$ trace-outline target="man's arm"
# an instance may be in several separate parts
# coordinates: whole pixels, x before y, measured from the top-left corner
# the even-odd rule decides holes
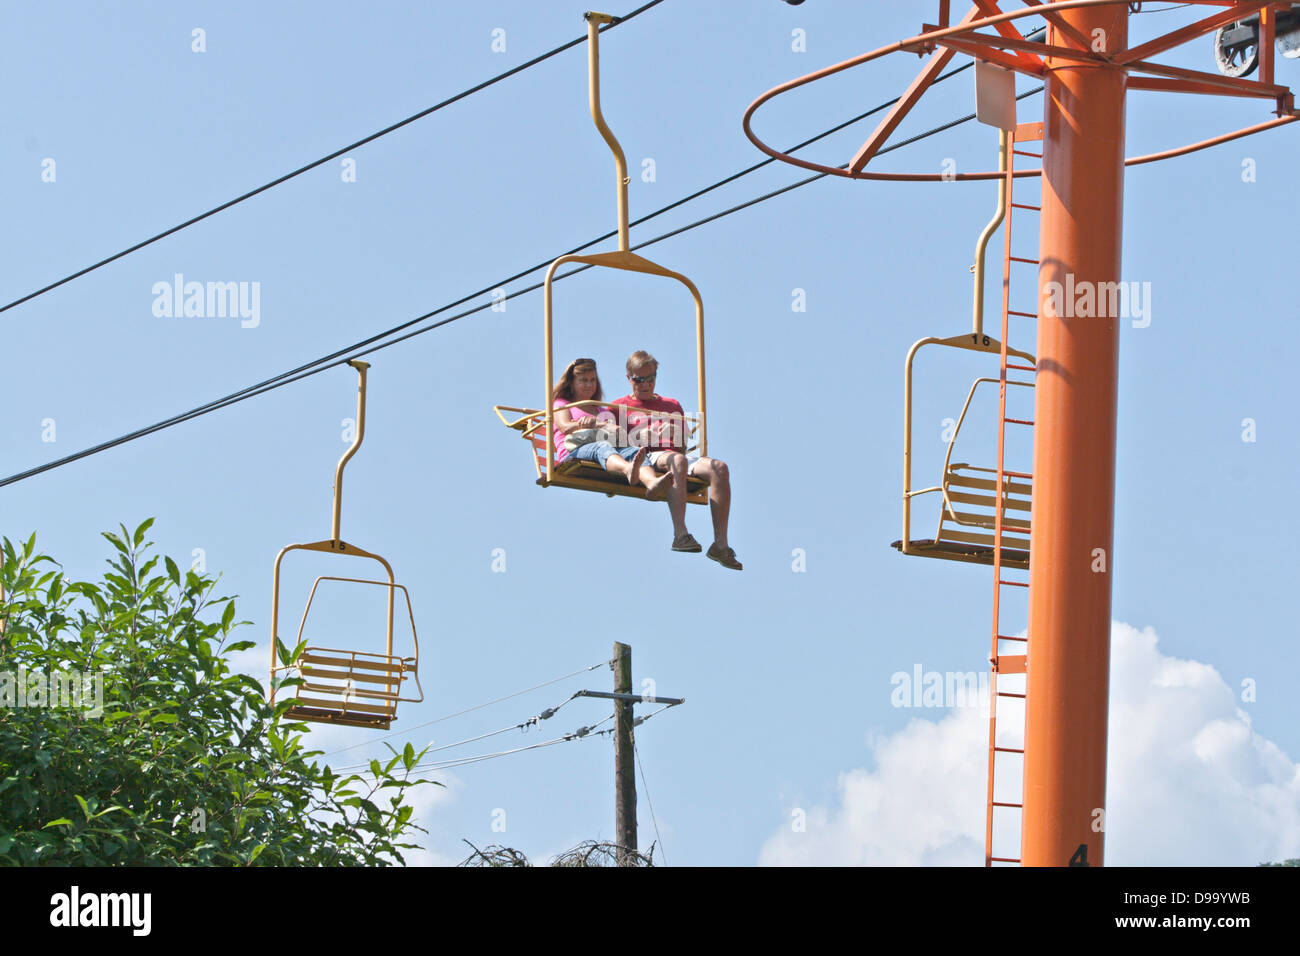
[[[652,419],[657,447],[669,447],[676,451],[685,452],[688,430],[684,409],[678,401],[671,399],[663,399],[664,403],[672,408],[654,413]]]
[[[617,443],[620,447],[629,446],[635,444],[630,433],[629,422],[629,415],[632,409],[627,400],[630,396],[625,396],[611,401],[610,408],[616,413],[619,436]]]

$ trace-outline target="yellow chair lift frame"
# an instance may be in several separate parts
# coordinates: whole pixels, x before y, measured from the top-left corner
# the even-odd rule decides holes
[[[387,730],[395,718],[398,701],[417,703],[424,699],[418,676],[418,639],[407,589],[397,582],[387,559],[342,540],[340,530],[343,467],[361,446],[365,430],[366,375],[369,364],[355,359],[348,363],[359,372],[357,423],[355,439],[337,464],[334,485],[331,538],[306,544],[291,544],[280,551],[274,563],[272,623],[270,703],[275,704],[277,672],[296,670],[302,681],[294,704],[284,713],[287,719]],[[317,576],[310,593],[293,647],[301,645],[308,615],[320,581],[350,582],[386,588],[388,593],[385,653],[367,652],[306,645],[298,656],[287,662],[279,662],[277,655],[281,563],[288,552],[295,550],[317,551],[376,560],[386,571],[387,581],[333,576]],[[413,657],[393,655],[395,591],[400,590],[405,601],[415,652]],[[408,678],[414,681],[418,697],[403,696],[403,685]]]
[[[553,485],[645,499],[645,487],[629,485],[624,477],[604,471],[598,463],[571,458],[556,465],[554,443],[550,438],[554,431],[553,279],[557,269],[568,262],[657,275],[676,280],[688,289],[695,302],[699,417],[686,416],[687,442],[693,441],[701,456],[707,456],[705,365],[703,330],[703,303],[698,289],[689,278],[629,251],[628,224],[628,186],[627,163],[620,144],[604,120],[600,107],[598,38],[600,26],[614,21],[609,14],[590,12],[585,14],[588,30],[590,111],[594,122],[615,157],[617,183],[618,251],[586,255],[571,254],[558,257],[548,268],[544,283],[544,319],[545,407],[539,410],[508,406],[493,406],[502,423],[521,432],[532,448],[539,486]],[[707,503],[707,483],[695,477],[688,479],[687,502],[702,504]],[[595,406],[603,403],[592,401],[574,405]],[[505,413],[521,416],[512,421]]]
[[[941,484],[920,489],[912,489],[912,378],[914,358],[923,346],[936,345],[1001,355],[1001,342],[983,332],[984,268],[988,241],[1006,216],[1006,188],[1005,179],[999,181],[999,207],[977,242],[976,264],[971,268],[975,276],[973,332],[951,337],[926,337],[914,343],[905,360],[903,523],[902,538],[892,545],[904,554],[992,565],[996,529],[996,470],[952,461],[954,447],[977,389],[985,383],[999,384],[1000,378],[979,378],[972,384],[947,450]],[[1029,567],[1031,487],[1030,481],[1003,479],[1003,501],[1002,564],[1025,569]],[[942,500],[937,530],[933,539],[911,539],[911,506],[913,497],[939,492]],[[1031,366],[1037,364],[1033,355],[1008,347],[1008,355],[1018,357]],[[1001,170],[1006,170],[1008,141],[1003,133],[1000,155]],[[1007,386],[1033,387],[1033,383],[1007,379]],[[1022,512],[1024,518],[1007,515],[1007,511]]]

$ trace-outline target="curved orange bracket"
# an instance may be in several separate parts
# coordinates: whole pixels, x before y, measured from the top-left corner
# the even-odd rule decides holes
[[[863,180],[921,182],[993,180],[1006,177],[1001,171],[936,174],[866,172],[865,167],[958,49],[979,56],[984,49],[1008,66],[1028,75],[1040,75],[1037,66],[1000,53],[987,44],[999,44],[1023,53],[1035,53],[1119,69],[1153,73],[1158,77],[1134,77],[1132,88],[1273,98],[1278,102],[1279,118],[1181,147],[1126,159],[1126,167],[1181,156],[1296,121],[1292,90],[1269,82],[1256,82],[1157,64],[1131,55],[1147,56],[1163,51],[1239,18],[1244,10],[1269,8],[1271,0],[1242,0],[1227,11],[1217,13],[1117,56],[1069,47],[1035,43],[1018,38],[1018,33],[1004,29],[1017,19],[1040,15],[1056,25],[1060,11],[1096,6],[1113,6],[1128,0],[1059,0],[1049,3],[1035,3],[1025,9],[982,17],[978,16],[997,6],[987,0],[975,0],[976,5],[958,25],[930,29],[919,35],[852,58],[779,85],[762,94],[745,111],[742,122],[745,134],[756,147],[777,160],[823,174]],[[769,146],[754,134],[751,121],[757,109],[780,94],[896,52],[931,50],[940,47],[879,126],[850,162],[835,167],[802,159]],[[1041,176],[1042,169],[1015,170],[1014,177]],[[974,32],[988,26],[1008,34],[995,37]]]

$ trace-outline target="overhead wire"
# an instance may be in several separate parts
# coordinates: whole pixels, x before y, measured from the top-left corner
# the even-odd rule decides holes
[[[323,755],[325,757],[333,756],[360,747],[382,742],[390,738],[407,734],[412,731],[437,724],[517,697],[611,664],[613,660],[606,660],[567,674],[465,709],[391,733],[332,751]]]
[[[581,695],[581,691],[575,693],[555,707],[547,709],[524,721],[448,744],[423,750],[422,755],[440,752],[452,749],[515,730],[525,730],[553,717],[566,705]],[[338,772],[348,772],[370,766],[377,758],[372,761],[338,768]]]
[[[436,762],[429,764],[416,764],[410,769],[427,771],[445,770],[519,753],[543,748],[570,741],[599,735],[605,732],[595,733],[595,728],[612,719],[612,714],[591,725],[582,727],[574,731],[559,737],[546,741],[498,752]]]
[[[0,488],[18,482],[245,400],[312,376],[321,372],[446,325],[542,287],[543,283],[539,282],[396,337],[391,337],[424,320],[500,288],[549,264],[548,260],[429,312],[266,380],[171,417],[63,457],[0,479]],[[655,244],[807,185],[825,177],[827,173],[817,173],[630,247],[633,251]],[[976,115],[972,113],[880,149],[876,155],[886,154],[975,119]],[[769,158],[711,186],[637,220],[634,224],[640,224],[705,193],[723,183],[733,181],[776,160]],[[810,139],[788,151],[801,148],[897,102],[892,100]],[[593,266],[581,265],[553,277],[557,282]],[[615,234],[610,232],[573,249],[568,254],[580,251]],[[971,67],[970,63],[937,77],[936,83]],[[1018,101],[1043,91],[1040,86],[1017,96]]]
[[[613,719],[612,713],[593,724],[581,727],[572,732],[550,740],[502,751],[428,763],[416,763],[410,770],[434,771],[451,769],[519,753],[548,747],[578,739],[586,739],[615,733],[616,727],[598,731],[594,729]],[[666,705],[642,717],[636,718],[633,722],[634,729],[666,710],[678,704],[674,703]]]
[[[585,33],[578,37],[431,106],[236,197],[51,283],[0,307],[2,313],[31,300],[232,207],[404,127],[540,63],[588,40]],[[600,28],[600,32],[605,32],[660,4],[664,0],[650,0],[642,6]]]
[[[635,734],[632,738],[635,759],[641,776],[643,790],[645,791],[647,804],[649,808],[656,837],[656,842],[666,865],[667,863],[662,840],[649,791],[643,766],[635,740]]]

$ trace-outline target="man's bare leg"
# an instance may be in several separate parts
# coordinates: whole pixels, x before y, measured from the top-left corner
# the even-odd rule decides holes
[[[674,538],[688,533],[685,520],[687,485],[687,465],[685,456],[679,453],[662,456],[657,464],[662,463],[667,471],[666,477],[672,481],[667,491],[667,498],[674,529]]]
[[[729,547],[727,539],[731,493],[729,478],[729,469],[725,462],[716,459],[702,458],[695,465],[694,474],[709,482],[709,500],[714,532],[714,541],[720,550],[725,550]]]

